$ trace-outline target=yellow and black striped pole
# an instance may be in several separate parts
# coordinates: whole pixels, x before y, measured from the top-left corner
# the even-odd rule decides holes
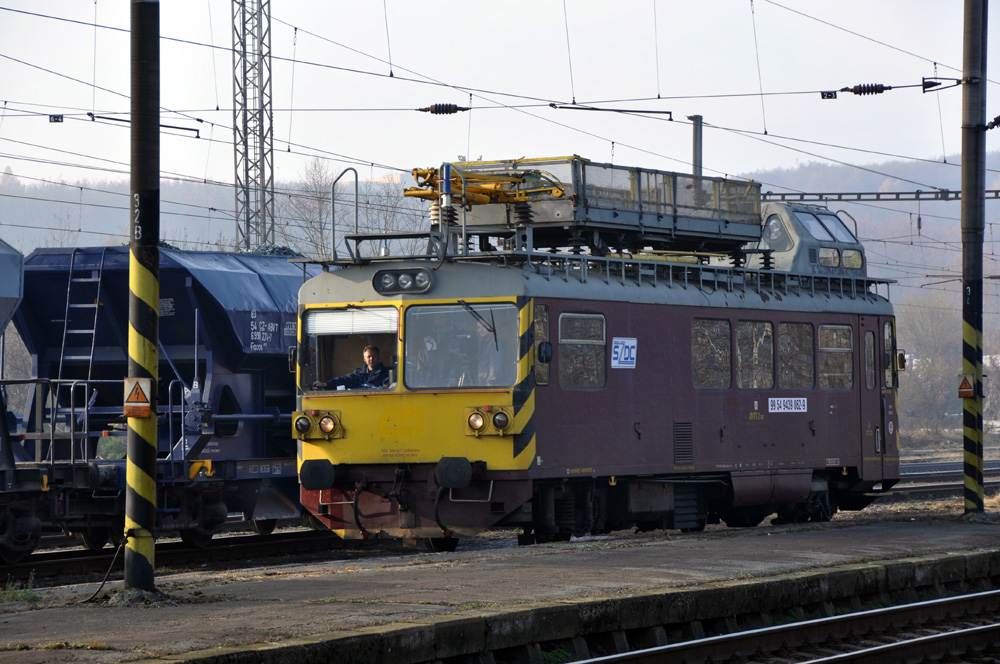
[[[978,328],[975,314],[970,315],[967,307],[963,307],[963,373],[970,378],[972,396],[963,397],[964,469],[964,513],[984,512],[984,481],[983,477],[984,461],[983,436],[982,347],[981,312],[978,318]],[[975,299],[976,282],[966,282],[966,294],[972,293],[971,299]],[[977,283],[980,290],[978,296],[981,307],[981,294],[982,280]]]
[[[149,379],[149,413],[147,417],[129,417],[127,437],[127,476],[125,532],[127,539],[124,562],[126,588],[154,592],[154,538],[156,518],[156,484],[157,442],[156,401],[158,368],[159,220],[159,0],[131,0],[131,164],[128,368],[130,383],[138,379]]]
[[[985,218],[985,172],[987,5],[986,0],[966,0],[964,9],[962,161],[961,177],[962,181],[961,218],[963,253],[963,371],[973,390],[963,393],[964,459],[964,512],[984,512],[983,468],[983,387],[982,383],[983,257]]]

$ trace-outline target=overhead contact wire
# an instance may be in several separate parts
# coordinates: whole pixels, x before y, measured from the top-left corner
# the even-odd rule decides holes
[[[764,95],[762,85],[762,76],[760,64],[759,51],[755,18],[754,1],[750,0],[750,4],[754,39],[755,53],[757,68],[762,117],[763,133],[767,135],[766,119],[764,99]]]
[[[566,0],[563,0],[564,20],[566,39],[568,61],[571,90],[572,103],[576,105],[575,90],[575,86],[573,76],[573,70],[571,50],[569,26],[568,25],[568,12],[566,2]]]

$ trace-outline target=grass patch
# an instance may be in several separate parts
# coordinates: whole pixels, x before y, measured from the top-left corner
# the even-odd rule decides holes
[[[90,641],[85,643],[58,642],[33,646],[23,643],[0,645],[0,652],[8,652],[38,650],[99,650],[103,651],[114,650],[110,645],[95,641]]]
[[[109,650],[113,649],[109,645],[93,641],[85,643],[77,643],[61,642],[41,645],[38,649],[45,650]]]
[[[19,581],[14,581],[9,575],[4,586],[0,591],[0,602],[6,602],[17,601],[28,602],[36,600],[39,596],[33,587],[34,579],[34,572],[31,572],[27,581],[23,583]]]
[[[564,648],[557,648],[552,650],[542,651],[542,662],[545,664],[562,664],[573,661],[573,657]]]

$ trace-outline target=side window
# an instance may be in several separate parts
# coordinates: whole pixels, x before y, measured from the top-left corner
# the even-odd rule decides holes
[[[778,323],[778,375],[779,387],[783,389],[813,389],[815,380],[814,375],[814,331],[812,325],[807,323]]]
[[[883,346],[884,386],[887,388],[898,388],[895,358],[896,352],[896,343],[894,331],[894,324],[890,321],[886,321],[883,326]]]
[[[877,375],[875,363],[875,336],[873,331],[865,331],[865,374],[866,388],[873,391],[877,385]]]
[[[606,382],[606,355],[605,320],[603,315],[561,314],[559,318],[559,375],[560,385],[565,388],[603,388]]]
[[[534,307],[534,334],[536,359],[538,345],[543,342],[547,342],[550,340],[549,333],[549,313],[547,305],[537,304]],[[535,379],[535,383],[539,385],[547,385],[550,381],[550,363],[537,362],[537,358],[534,365]]]
[[[342,377],[355,371],[362,364],[364,347],[371,345],[380,347],[383,364],[395,372],[395,361],[399,323],[399,311],[394,307],[373,307],[363,309],[329,309],[315,308],[304,311],[301,323],[304,329],[298,353],[300,386],[304,389],[311,389],[314,382],[325,382],[334,377]]]
[[[692,377],[695,388],[704,389],[726,389],[731,387],[731,338],[729,321],[709,319],[696,319],[692,321],[691,334]]]
[[[822,325],[819,329],[819,384],[821,389],[853,389],[853,364],[854,360],[853,341],[853,331],[850,326],[834,325]]]
[[[773,325],[769,322],[747,321],[737,321],[736,326],[737,364],[737,386],[742,389],[773,389],[773,358]]]

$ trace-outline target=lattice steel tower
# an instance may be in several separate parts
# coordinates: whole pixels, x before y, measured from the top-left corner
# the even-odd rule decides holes
[[[273,137],[272,110],[270,0],[233,0],[234,121],[236,226],[238,243],[245,251],[274,242]]]

